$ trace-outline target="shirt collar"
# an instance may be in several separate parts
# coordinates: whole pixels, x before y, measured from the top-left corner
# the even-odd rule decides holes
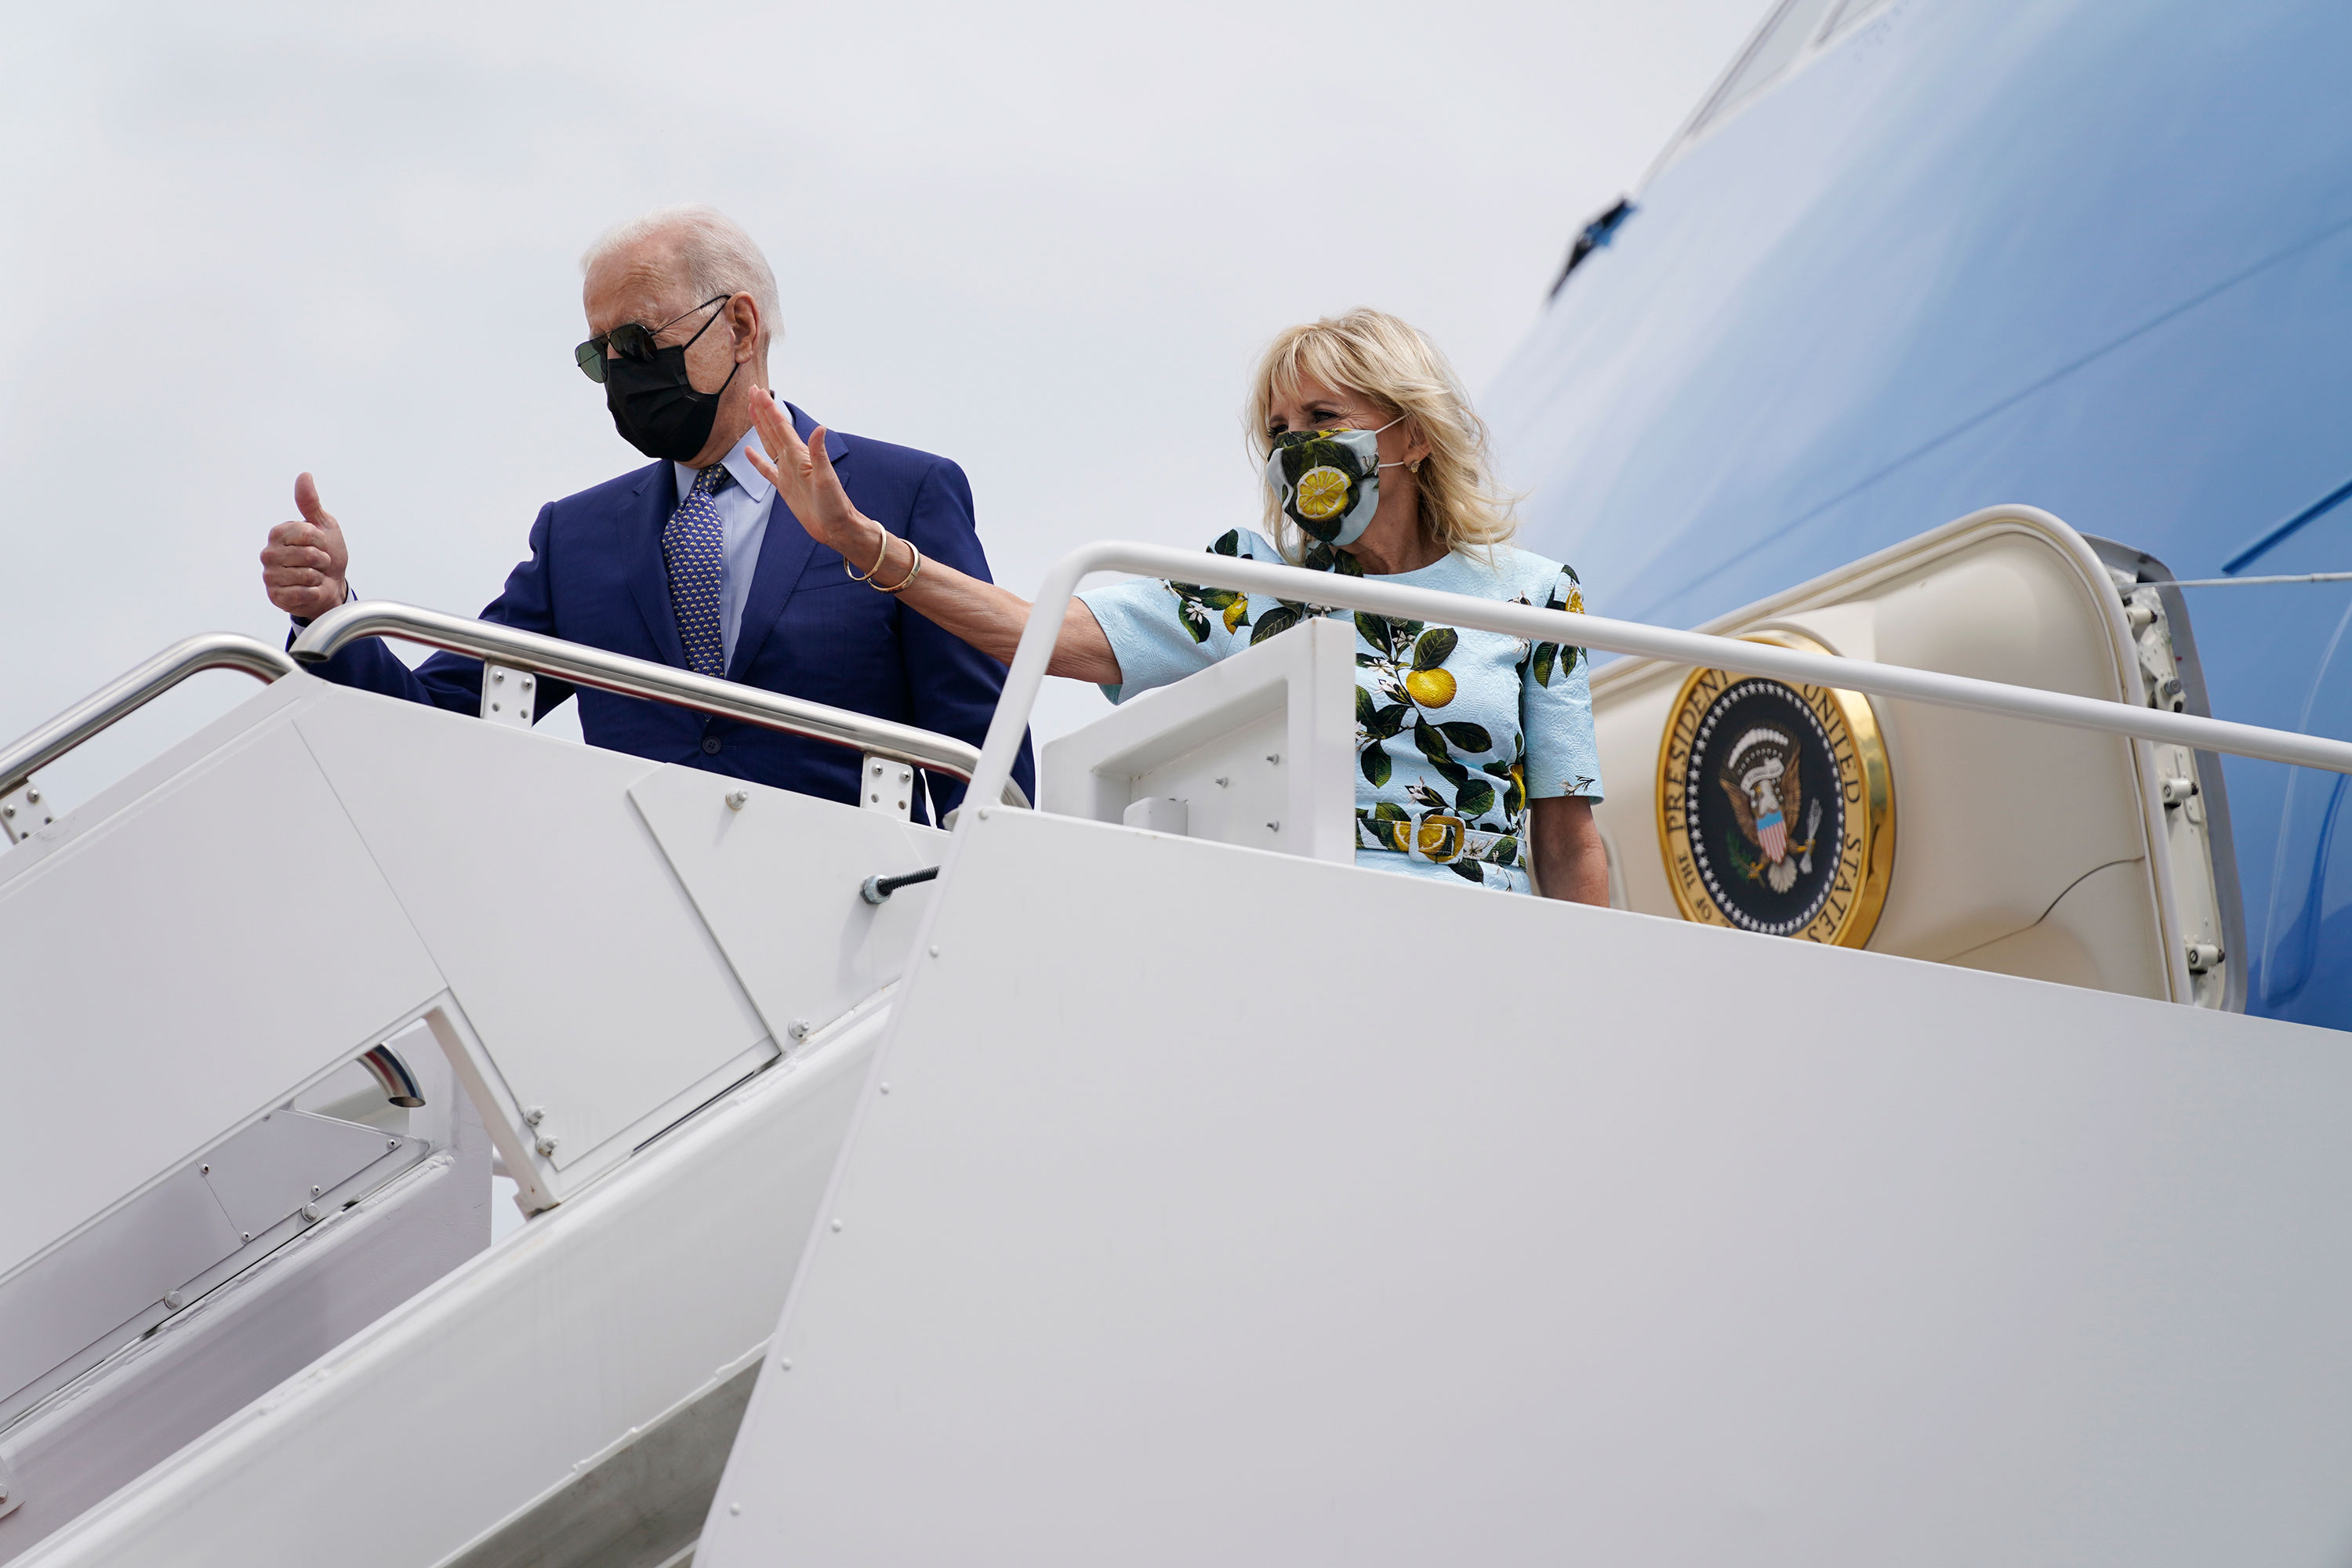
[[[758,442],[758,432],[755,425],[719,462],[754,505],[765,504],[773,488],[746,457],[747,449]],[[690,491],[698,471],[684,464],[673,464],[677,493],[681,500]],[[764,444],[759,449],[766,456]]]

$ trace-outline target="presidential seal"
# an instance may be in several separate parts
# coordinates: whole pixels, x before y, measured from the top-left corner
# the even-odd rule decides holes
[[[1853,948],[1867,943],[1891,880],[1894,843],[1893,787],[1874,710],[1864,695],[1702,668],[1685,680],[1669,713],[1660,756],[1657,797],[1661,840],[1669,882],[1685,920]],[[1752,639],[1821,652],[1819,645],[1789,634],[1771,633]]]

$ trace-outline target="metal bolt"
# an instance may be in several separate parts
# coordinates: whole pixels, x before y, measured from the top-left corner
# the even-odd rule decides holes
[[[494,671],[492,677],[493,684],[502,683],[504,679],[504,671]]]
[[[240,1233],[244,1242],[248,1243],[253,1240],[253,1233],[248,1231]]]
[[[843,1229],[843,1222],[837,1218],[831,1222],[831,1226],[832,1230],[837,1233]]]
[[[544,1108],[536,1106],[526,1108],[524,1114],[525,1124],[535,1128],[540,1125],[546,1114]]]
[[[730,1516],[739,1516],[741,1511],[741,1506],[740,1502],[730,1503]]]
[[[1276,753],[1268,753],[1265,760],[1271,764],[1279,764],[1281,759],[1279,752]]]
[[[781,1370],[788,1372],[793,1369],[793,1363],[789,1358],[780,1359],[779,1365]]]
[[[748,791],[737,790],[726,795],[725,803],[730,810],[740,812],[749,801]]]
[[[934,944],[929,946],[929,955],[933,957],[939,956],[940,951],[938,945]]]
[[[812,1026],[809,1020],[802,1018],[793,1020],[788,1025],[787,1034],[795,1042],[805,1040],[812,1032]]]
[[[401,1146],[401,1140],[397,1138],[389,1138],[387,1142],[387,1150],[392,1151],[397,1151]]]
[[[536,1141],[534,1147],[539,1154],[543,1157],[551,1157],[557,1148],[557,1141],[552,1137],[541,1137]]]
[[[184,1305],[185,1298],[182,1291],[174,1290],[167,1291],[163,1298],[163,1302],[167,1309],[176,1310]]]
[[[878,777],[882,775],[883,772],[882,766],[878,763],[874,765],[872,771],[875,776]]]
[[[890,1091],[890,1086],[887,1081],[884,1081],[879,1086],[879,1092],[887,1096]]]
[[[493,712],[500,711],[500,706],[498,702],[494,701],[491,705]]]
[[[979,809],[977,814],[980,819],[986,820],[990,816],[990,808],[983,806]]]
[[[200,1166],[200,1174],[208,1175],[211,1170],[210,1163],[205,1163]]]
[[[325,1212],[322,1206],[315,1201],[310,1204],[305,1205],[301,1212],[306,1220],[315,1223],[322,1219]]]
[[[322,1194],[322,1189],[320,1185],[313,1184],[310,1188],[310,1194],[313,1198],[317,1197]]]

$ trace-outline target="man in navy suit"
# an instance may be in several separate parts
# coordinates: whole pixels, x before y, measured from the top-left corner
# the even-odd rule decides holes
[[[607,233],[583,259],[589,338],[576,352],[583,372],[603,386],[617,429],[654,463],[543,507],[530,531],[530,551],[480,618],[982,742],[1000,692],[1005,667],[898,603],[887,573],[869,584],[835,552],[815,543],[744,455],[755,434],[751,400],[769,395],[768,351],[779,312],[773,273],[749,235],[712,208],[663,208]],[[858,798],[858,752],[751,724],[541,679],[534,720],[575,694],[588,742],[850,803]],[[856,508],[934,558],[988,581],[967,478],[953,461],[909,448],[833,432],[826,449]],[[261,557],[269,599],[301,624],[350,598],[345,536],[306,472],[295,485],[300,520],[275,527]],[[412,671],[375,638],[358,641],[312,671],[340,683],[478,714],[482,662],[443,651]],[[961,798],[960,782],[940,777],[931,785],[940,812]],[[1025,746],[1015,777],[1034,795],[1034,773]],[[803,439],[817,422],[785,404]]]

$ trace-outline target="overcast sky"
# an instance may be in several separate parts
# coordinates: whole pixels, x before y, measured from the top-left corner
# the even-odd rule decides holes
[[[1259,510],[1237,413],[1254,354],[1283,325],[1364,303],[1393,310],[1430,331],[1479,392],[1528,327],[1580,222],[1630,186],[1760,15],[1764,0],[1565,0],[1540,5],[1058,7],[404,4],[394,6],[3,4],[7,44],[0,277],[13,342],[0,399],[0,482],[8,505],[0,592],[0,736],[17,735],[173,638],[204,629],[284,635],[259,589],[256,552],[307,468],[346,527],[359,591],[472,615],[498,591],[539,505],[639,464],[569,358],[582,328],[576,258],[603,226],[656,204],[704,199],[736,216],[766,247],[783,291],[778,389],[836,427],[946,453],[968,469],[996,576],[1025,594],[1066,548],[1105,536],[1196,546]],[[238,676],[211,675],[47,776],[66,805],[250,690]],[[1055,682],[1038,723],[1055,733],[1103,709],[1092,690]]]

